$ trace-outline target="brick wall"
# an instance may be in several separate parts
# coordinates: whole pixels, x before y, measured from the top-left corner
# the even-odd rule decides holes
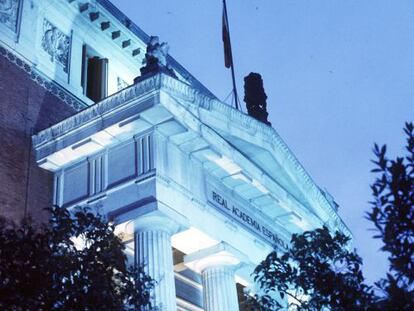
[[[42,210],[51,204],[52,200],[53,184],[52,174],[37,167],[34,158],[34,154],[30,152],[31,148],[31,131],[36,132],[49,126],[75,113],[75,110],[63,102],[55,96],[31,80],[27,73],[0,55],[0,215],[16,220],[20,219],[26,214],[32,216],[34,220],[41,221],[47,219],[47,214]]]

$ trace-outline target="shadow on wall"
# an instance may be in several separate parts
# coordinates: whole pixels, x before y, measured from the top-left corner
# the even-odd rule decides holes
[[[69,98],[58,86],[36,74],[33,66],[26,64],[11,51],[2,47],[0,58],[0,130],[2,134],[0,138],[0,214],[16,221],[26,216],[30,216],[36,221],[44,221],[48,218],[44,208],[52,205],[53,187],[53,176],[48,172],[37,167],[31,145],[31,135],[56,123],[68,117],[76,112],[75,105],[69,105],[65,99]],[[36,55],[47,58],[51,65],[47,68],[49,75],[55,77],[52,79],[59,82],[69,81],[70,67],[70,47],[71,39],[46,19],[48,12],[47,7],[42,7],[42,2],[20,1],[15,1],[0,2],[0,30],[6,32],[12,30],[18,32],[20,27],[10,27],[19,23],[18,18],[21,14],[22,19],[36,17],[43,18],[42,22],[36,22],[36,18],[28,22],[22,23],[22,27],[29,25],[38,25],[30,30],[24,28],[24,32],[33,31],[32,36],[42,42],[36,42],[37,51]],[[20,41],[16,46],[19,50]],[[19,40],[25,40],[21,35]],[[19,7],[23,2],[24,8]]]
[[[28,74],[4,57],[0,55],[0,102],[1,106],[0,123],[0,130],[2,134],[0,138],[0,177],[0,214],[16,220],[20,219],[26,215],[30,215],[36,220],[40,221],[45,219],[46,215],[43,209],[52,203],[52,191],[53,181],[50,173],[37,167],[31,147],[31,134],[47,127],[73,114],[75,110],[32,80]]]

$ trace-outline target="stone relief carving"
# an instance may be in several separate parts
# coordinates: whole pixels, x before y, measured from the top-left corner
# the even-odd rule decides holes
[[[16,32],[17,28],[18,12],[19,10],[20,0],[0,0],[0,23],[4,24],[5,26],[14,32]]]
[[[44,19],[43,23],[43,27],[42,48],[50,55],[52,63],[55,61],[62,65],[65,72],[68,72],[69,56],[70,42],[70,38],[61,31],[55,26],[51,23],[48,20]]]

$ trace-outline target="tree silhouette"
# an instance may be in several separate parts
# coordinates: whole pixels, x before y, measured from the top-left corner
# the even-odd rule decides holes
[[[373,237],[382,240],[383,244],[381,249],[389,254],[390,270],[385,278],[375,284],[384,291],[385,296],[381,303],[384,308],[390,308],[402,310],[412,310],[414,306],[414,185],[414,127],[412,123],[406,123],[404,130],[407,137],[406,155],[392,159],[388,159],[386,146],[379,147],[376,143],[373,150],[376,158],[373,162],[376,166],[372,171],[378,175],[371,186],[373,197],[372,208],[366,217],[374,223],[377,234]]]
[[[374,294],[373,289],[365,284],[361,271],[362,260],[356,253],[348,250],[350,238],[337,231],[333,236],[326,227],[306,232],[300,235],[293,235],[289,249],[283,253],[273,252],[256,268],[253,275],[261,290],[253,297],[247,296],[252,310],[276,310],[290,308],[296,310],[322,310],[326,308],[333,310],[413,310],[414,306],[414,162],[414,125],[406,122],[404,130],[407,137],[406,156],[388,159],[386,146],[374,145],[375,167],[372,171],[378,175],[371,186],[373,197],[371,211],[367,213],[367,218],[374,223],[377,234],[373,237],[383,240],[382,250],[389,253],[390,270],[384,278],[375,283],[377,289],[381,291]]]
[[[254,303],[253,310],[322,310],[326,308],[333,310],[361,310],[373,302],[374,296],[370,287],[364,284],[361,269],[362,260],[355,252],[349,250],[350,238],[337,230],[333,236],[327,227],[292,235],[290,248],[280,254],[276,251],[271,252],[262,263],[258,265],[253,274],[261,290],[253,299]]]
[[[131,267],[127,265],[123,242],[114,233],[114,227],[106,222],[103,217],[94,213],[87,208],[80,208],[71,214],[64,208],[55,207],[50,209],[51,215],[49,226],[36,227],[30,220],[25,220],[19,227],[1,218],[0,223],[0,310],[134,310],[140,307],[151,310],[150,291],[154,285],[154,281],[144,273],[142,267]]]

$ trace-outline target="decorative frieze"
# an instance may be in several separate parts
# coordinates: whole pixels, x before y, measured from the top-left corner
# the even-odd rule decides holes
[[[33,136],[33,143],[35,146],[39,146],[44,143],[78,127],[79,127],[96,117],[102,116],[115,108],[120,106],[122,103],[139,98],[139,96],[153,90],[159,90],[162,85],[162,79],[166,75],[156,75],[151,77],[121,91],[89,107],[81,112],[58,123],[40,132]]]
[[[66,35],[60,30],[50,22],[46,19],[44,19],[43,24],[43,28],[42,47],[50,56],[52,62],[56,62],[60,64],[63,68],[64,72],[68,73],[69,61],[70,41],[70,37]]]
[[[87,105],[82,101],[70,93],[58,84],[50,79],[46,77],[41,73],[34,67],[27,62],[18,57],[18,56],[1,45],[0,46],[0,55],[5,57],[9,61],[14,64],[27,73],[28,77],[49,92],[77,111],[84,109]]]
[[[237,124],[245,129],[254,132],[256,136],[263,137],[263,141],[268,142],[268,148],[276,154],[280,155],[283,159],[283,163],[291,168],[296,173],[303,182],[303,188],[307,190],[308,195],[313,208],[317,209],[317,214],[322,215],[324,219],[331,218],[337,221],[339,229],[351,236],[349,230],[340,219],[335,210],[326,199],[311,178],[274,129],[254,119],[208,95],[199,90],[195,89],[186,83],[162,73],[142,79],[138,78],[135,84],[73,116],[33,136],[33,145],[39,146],[69,131],[81,126],[97,116],[101,117],[115,108],[120,106],[125,102],[136,99],[140,96],[150,91],[163,90],[167,92],[173,97],[183,103],[196,106],[228,117],[226,119],[231,124]],[[203,130],[211,132],[211,135],[215,135],[213,130],[205,127]],[[174,107],[184,110],[184,106],[178,106]]]
[[[14,32],[17,32],[17,26],[19,13],[19,9],[21,0],[0,0],[0,23],[4,24],[5,26]]]
[[[154,156],[154,140],[151,132],[109,148],[96,154],[91,155],[85,160],[72,164],[64,168],[60,181],[66,191],[61,199],[62,194],[55,193],[56,198],[55,202],[61,202],[65,205],[78,203],[86,198],[95,197],[99,194],[118,185],[135,180],[140,176],[147,175],[155,169]],[[85,147],[91,141],[87,141],[79,145]],[[66,165],[62,163],[62,167]]]

